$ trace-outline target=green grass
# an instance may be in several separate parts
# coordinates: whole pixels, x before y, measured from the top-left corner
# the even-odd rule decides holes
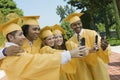
[[[107,39],[110,45],[112,46],[116,46],[120,45],[120,39],[110,38],[112,39]]]

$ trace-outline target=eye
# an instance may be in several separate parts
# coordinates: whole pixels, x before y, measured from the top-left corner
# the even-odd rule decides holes
[[[38,28],[33,28],[34,31],[38,30],[36,29]]]
[[[59,38],[62,38],[62,36],[59,36]]]
[[[19,36],[23,35],[23,33],[22,31],[19,35]]]
[[[58,38],[58,36],[53,37],[56,38]]]

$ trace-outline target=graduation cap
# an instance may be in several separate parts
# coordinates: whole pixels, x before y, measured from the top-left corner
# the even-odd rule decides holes
[[[52,28],[53,35],[54,34],[66,34],[66,31],[61,27],[57,24],[55,24]]]
[[[0,32],[2,32],[4,37],[6,37],[7,34],[14,31],[18,30],[22,30],[20,26],[21,25],[18,25],[19,18],[15,18],[17,19],[13,19],[1,25],[0,26]]]
[[[81,16],[85,13],[73,13],[69,15],[64,19],[64,20],[70,23],[71,24],[75,22],[80,20],[80,16]]]
[[[49,36],[53,35],[52,30],[51,32],[51,27],[50,26],[46,26],[40,30],[40,37],[43,39]]]
[[[37,20],[41,17],[39,16],[23,16],[22,18],[21,16],[23,23],[22,21],[23,25],[39,25],[38,21]]]

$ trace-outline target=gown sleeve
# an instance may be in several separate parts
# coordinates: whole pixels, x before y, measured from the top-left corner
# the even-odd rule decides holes
[[[54,54],[34,54],[34,55],[26,53],[19,53],[22,55],[18,56],[14,56],[6,57],[3,61],[1,65],[1,70],[2,68],[5,72],[9,80],[59,80],[59,72],[61,60],[61,55],[60,53]]]

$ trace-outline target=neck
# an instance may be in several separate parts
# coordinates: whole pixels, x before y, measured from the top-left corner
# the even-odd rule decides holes
[[[61,50],[63,48],[61,46],[57,45],[56,44],[54,48],[57,49]]]

